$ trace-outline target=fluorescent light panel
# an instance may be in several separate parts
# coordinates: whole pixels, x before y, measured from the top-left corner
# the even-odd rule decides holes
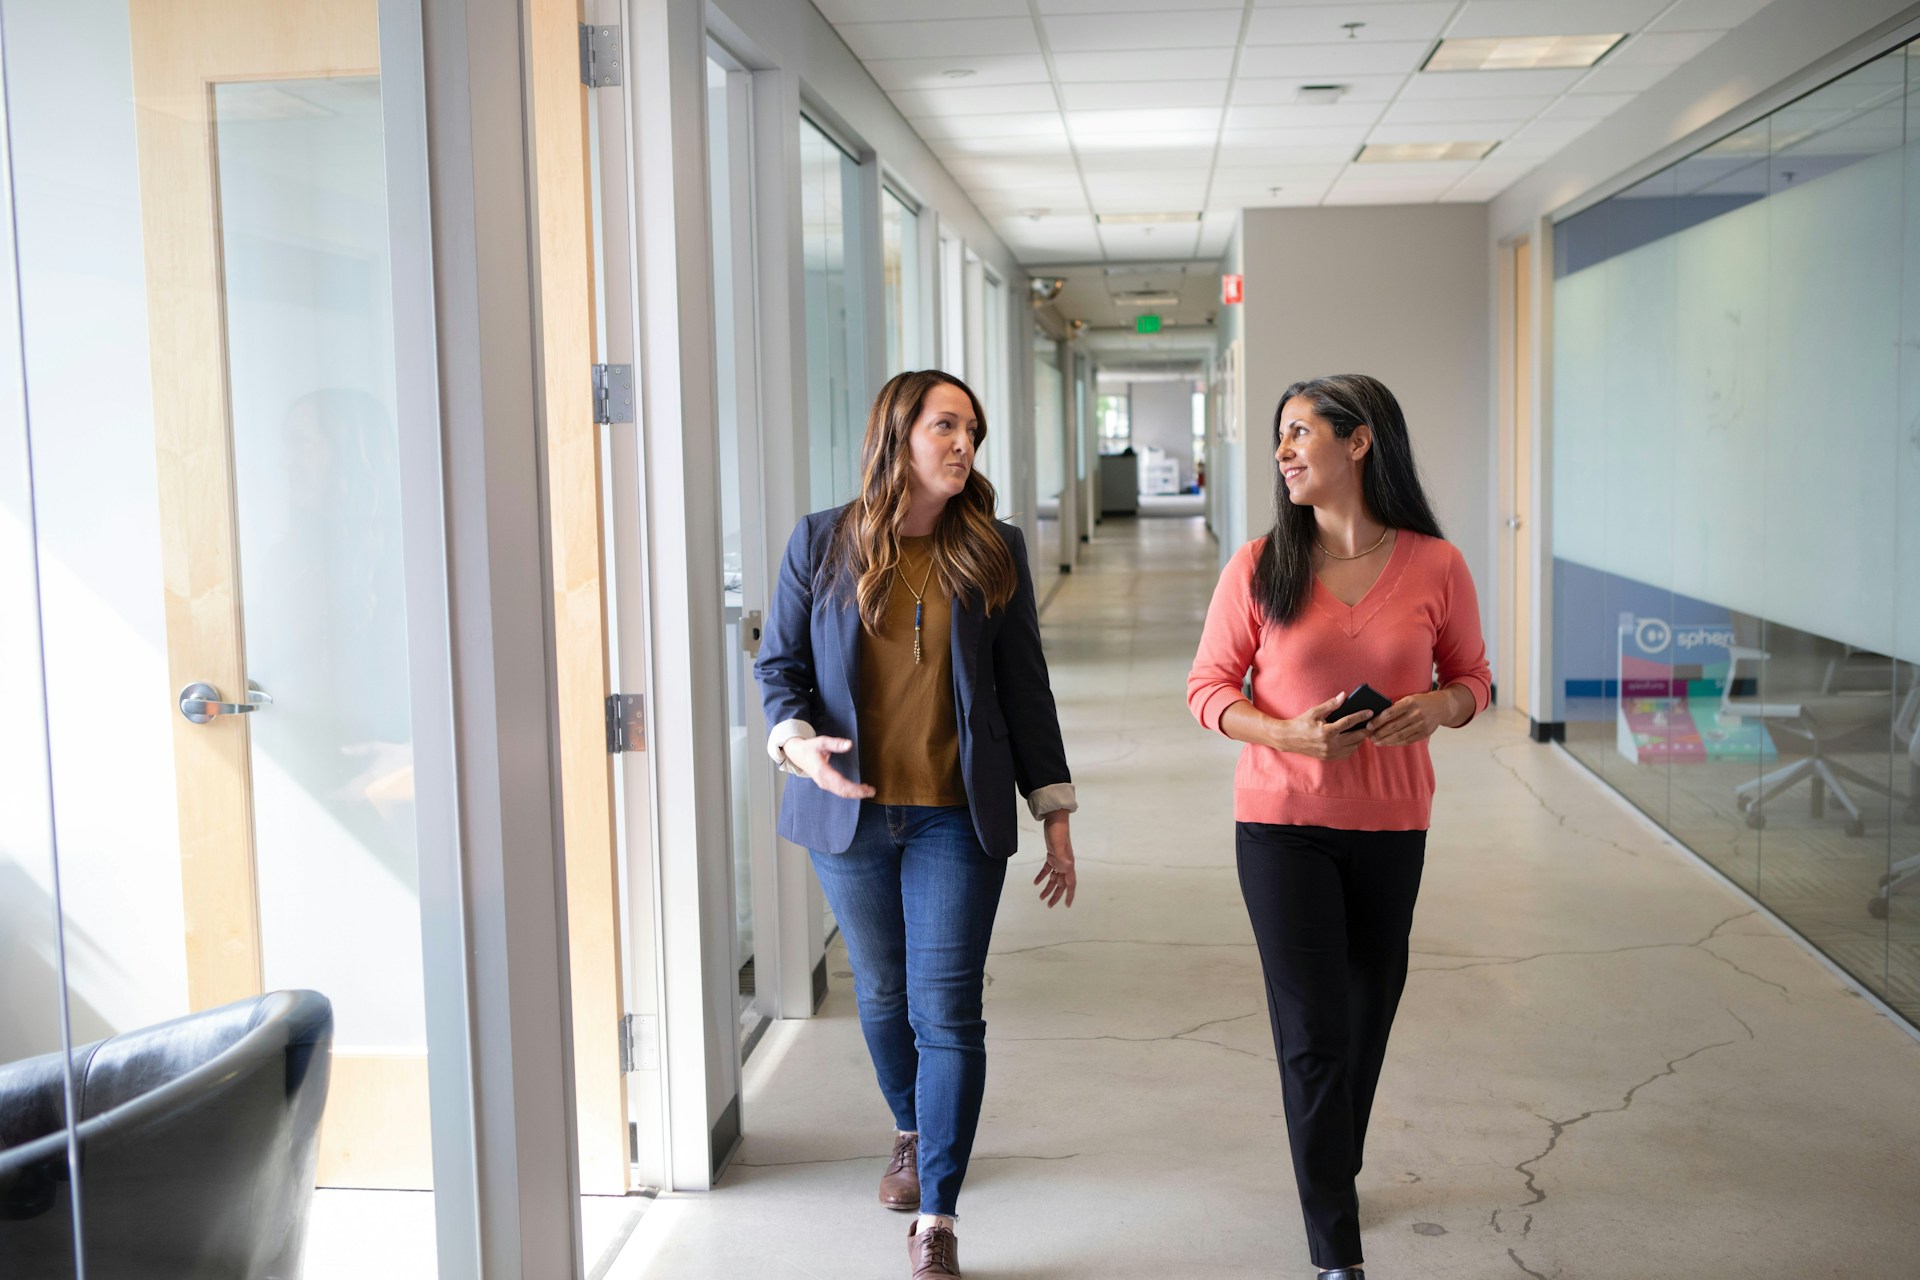
[[[1197,222],[1202,217],[1199,211],[1187,212],[1119,213],[1097,214],[1097,222],[1104,224],[1151,224]]]
[[[1494,142],[1452,142],[1448,143],[1415,143],[1369,144],[1363,147],[1354,159],[1358,163],[1392,163],[1479,160],[1488,155],[1498,144]]]
[[[1456,71],[1584,68],[1595,64],[1625,38],[1623,33],[1593,35],[1466,38],[1442,40],[1420,70],[1426,71]]]

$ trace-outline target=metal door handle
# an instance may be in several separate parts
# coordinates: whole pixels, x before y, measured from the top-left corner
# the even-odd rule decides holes
[[[250,701],[239,703],[220,701],[218,690],[209,684],[196,682],[188,685],[180,692],[179,705],[182,715],[192,723],[203,724],[220,716],[249,713],[271,704],[272,698],[264,690],[249,687]]]

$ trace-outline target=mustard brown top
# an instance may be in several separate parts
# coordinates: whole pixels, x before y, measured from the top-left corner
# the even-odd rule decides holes
[[[931,573],[932,537],[901,537],[901,560],[878,636],[860,628],[857,705],[861,778],[875,788],[874,804],[952,806],[968,804],[961,770],[951,653],[952,605]],[[925,582],[918,665],[914,660],[915,595]]]

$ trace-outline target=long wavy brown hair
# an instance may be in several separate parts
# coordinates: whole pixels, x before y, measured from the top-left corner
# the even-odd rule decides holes
[[[838,516],[823,569],[829,582],[842,593],[850,589],[867,632],[877,635],[891,596],[900,562],[900,537],[910,509],[911,432],[933,387],[945,383],[967,394],[977,426],[972,434],[976,452],[988,433],[981,402],[964,382],[938,369],[898,373],[881,389],[870,410],[863,442],[860,491]],[[1009,603],[1017,587],[1017,571],[1006,539],[995,526],[995,487],[976,469],[970,468],[964,489],[948,501],[933,529],[933,573],[940,590],[950,599],[971,598],[982,603],[988,615]]]

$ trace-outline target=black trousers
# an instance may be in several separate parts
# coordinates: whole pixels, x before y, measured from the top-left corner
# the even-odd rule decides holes
[[[1362,1263],[1355,1178],[1360,1170],[1366,1130],[1391,1026],[1406,981],[1410,930],[1424,862],[1425,831],[1361,832],[1315,827],[1236,823],[1236,851],[1240,882],[1263,968],[1295,1176],[1313,1262],[1323,1269]]]

